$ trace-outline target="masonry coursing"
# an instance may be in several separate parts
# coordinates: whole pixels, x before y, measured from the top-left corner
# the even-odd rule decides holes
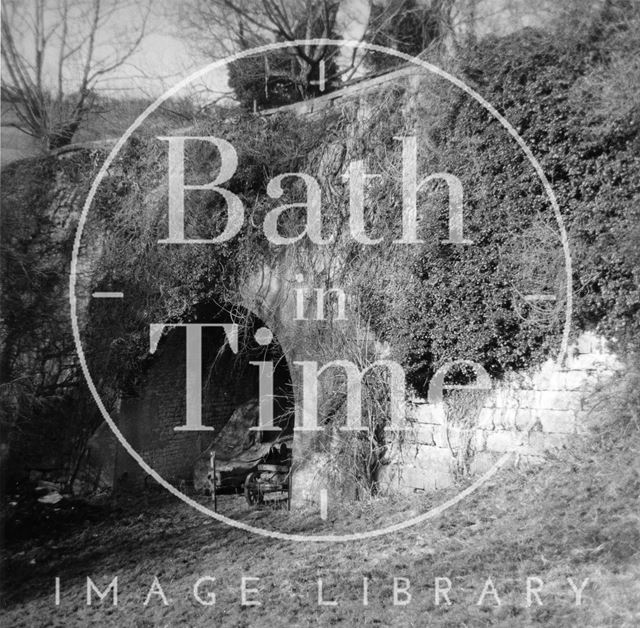
[[[571,348],[565,364],[559,368],[550,360],[539,368],[524,374],[514,374],[491,390],[478,412],[473,428],[465,430],[446,424],[425,400],[414,400],[411,407],[412,428],[401,445],[396,444],[393,462],[384,470],[383,479],[388,488],[407,491],[426,491],[450,486],[455,480],[456,458],[467,445],[468,467],[472,475],[486,472],[506,453],[513,452],[513,460],[520,464],[540,463],[552,451],[568,446],[572,437],[585,433],[595,401],[598,388],[624,367],[617,357],[608,350],[606,340],[590,332],[582,334]]]

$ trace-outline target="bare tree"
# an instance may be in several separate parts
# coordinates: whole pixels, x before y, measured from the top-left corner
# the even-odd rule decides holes
[[[18,120],[15,125],[27,134],[44,140],[50,150],[69,144],[85,117],[96,105],[97,90],[101,82],[127,63],[140,45],[146,33],[152,0],[148,0],[142,5],[124,0],[34,0],[30,3],[19,0],[2,0],[2,98],[12,103]]]
[[[181,5],[180,22],[200,52],[210,57],[218,58],[266,44],[316,38],[344,38],[377,43],[414,56],[450,35],[453,8],[456,0],[189,0]],[[335,46],[304,44],[297,44],[286,50],[279,50],[230,64],[230,84],[239,100],[245,104],[275,105],[316,96],[319,92],[337,87],[341,81],[353,77],[368,59],[368,71],[386,70],[402,62],[382,54],[355,48],[346,53]]]
[[[356,9],[357,15],[345,16],[344,2],[336,0],[191,0],[182,5],[180,17],[183,28],[197,37],[198,50],[210,57],[220,57],[269,43],[318,38],[338,38],[346,20],[368,20],[368,7],[366,1],[363,8]],[[356,55],[340,69],[337,62],[340,52],[333,46],[304,44],[293,46],[245,64],[239,71],[253,81],[263,82],[265,91],[283,89],[283,85],[291,86],[297,93],[297,99],[317,95],[318,91],[331,88],[344,76],[354,71]]]
[[[367,41],[414,56],[419,55],[425,51],[444,44],[448,38],[452,37],[453,31],[452,21],[454,5],[462,4],[462,0],[373,0],[371,7],[367,30],[365,34]],[[403,63],[402,60],[380,52],[369,53],[367,60],[368,66],[374,70],[388,69]]]

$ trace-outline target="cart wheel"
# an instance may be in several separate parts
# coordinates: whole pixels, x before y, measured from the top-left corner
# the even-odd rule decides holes
[[[246,478],[244,484],[244,492],[246,500],[249,506],[254,506],[263,503],[263,496],[261,493],[256,473],[252,471]]]

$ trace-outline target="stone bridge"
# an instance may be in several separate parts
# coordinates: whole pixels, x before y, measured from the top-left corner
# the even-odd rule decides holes
[[[596,385],[622,367],[614,355],[607,351],[605,340],[585,333],[571,349],[568,361],[562,367],[549,363],[525,373],[515,374],[490,391],[476,412],[474,425],[463,427],[443,418],[425,399],[406,398],[409,431],[400,439],[390,441],[388,454],[379,479],[382,491],[427,491],[448,486],[463,472],[480,473],[486,471],[506,452],[514,451],[520,461],[539,462],[552,449],[562,447],[570,437],[583,431]],[[150,362],[143,382],[134,393],[122,398],[116,420],[122,433],[146,461],[167,480],[177,483],[190,481],[194,463],[211,444],[237,407],[258,395],[258,370],[247,363],[235,372],[220,331],[207,332],[208,348],[203,348],[203,371],[206,375],[202,411],[203,423],[216,431],[198,433],[176,432],[174,428],[184,424],[186,401],[185,381],[186,363],[184,331],[174,330],[164,336]],[[316,288],[313,275],[301,275],[295,258],[285,256],[277,267],[264,266],[239,289],[241,300],[233,305],[243,308],[272,331],[285,359],[274,380],[279,391],[301,391],[302,381],[296,362],[318,359],[314,346],[310,346],[307,331],[318,303],[308,298],[300,317],[299,294],[311,295]],[[323,471],[331,445],[329,435],[294,431],[294,500],[315,500],[327,480]],[[103,466],[103,479],[109,484],[129,483],[134,487],[144,484],[144,473],[117,443],[105,424],[94,435],[92,450],[95,463]],[[412,67],[403,69],[310,101],[284,107],[308,116],[334,106],[347,98],[359,98],[382,85],[398,80],[411,82],[416,73]],[[80,269],[80,318],[86,323],[85,312],[91,290],[91,264]],[[347,333],[368,333],[357,323],[334,320],[333,324]],[[297,394],[294,403],[296,428],[303,424],[301,400]],[[58,151],[59,160],[87,146],[80,146]],[[56,202],[58,207],[74,205],[63,193]]]

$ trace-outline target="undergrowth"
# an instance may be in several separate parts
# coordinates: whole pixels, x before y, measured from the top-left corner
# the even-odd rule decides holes
[[[9,546],[3,586],[3,612],[10,626],[36,625],[44,615],[67,625],[95,622],[116,626],[125,617],[141,617],[141,602],[151,583],[152,574],[157,574],[172,602],[168,607],[153,603],[143,611],[150,624],[200,625],[204,611],[189,598],[195,578],[205,574],[217,578],[218,603],[207,612],[207,620],[226,625],[307,625],[312,617],[317,625],[355,625],[365,623],[393,626],[538,626],[633,627],[640,621],[639,559],[640,555],[640,443],[638,370],[634,369],[606,385],[595,395],[588,434],[567,444],[540,467],[506,467],[473,495],[428,522],[383,537],[334,545],[284,542],[255,536],[211,521],[182,504],[170,501],[144,507],[132,504],[113,517],[105,516],[47,544],[24,540]],[[430,495],[390,496],[350,505],[348,511],[331,504],[327,521],[321,521],[316,510],[247,510],[242,499],[228,496],[219,504],[226,514],[257,526],[307,534],[348,532],[357,527],[381,527],[423,511],[451,496],[447,490]],[[117,573],[122,583],[118,615],[107,614],[105,605],[86,607],[82,599],[87,572],[101,582]],[[263,606],[243,611],[234,594],[241,575],[256,577]],[[392,606],[392,577],[408,578],[413,600],[406,606]],[[434,605],[434,578],[449,578],[451,605]],[[526,577],[540,578],[542,605],[526,603]],[[337,607],[317,606],[317,577],[323,578],[327,594],[338,601]],[[62,604],[53,608],[48,595],[54,574],[62,578]],[[476,604],[488,577],[493,581],[500,604],[490,594],[481,605]],[[369,607],[362,607],[362,577],[369,578]],[[584,584],[581,605],[577,605],[568,578],[578,587]]]

